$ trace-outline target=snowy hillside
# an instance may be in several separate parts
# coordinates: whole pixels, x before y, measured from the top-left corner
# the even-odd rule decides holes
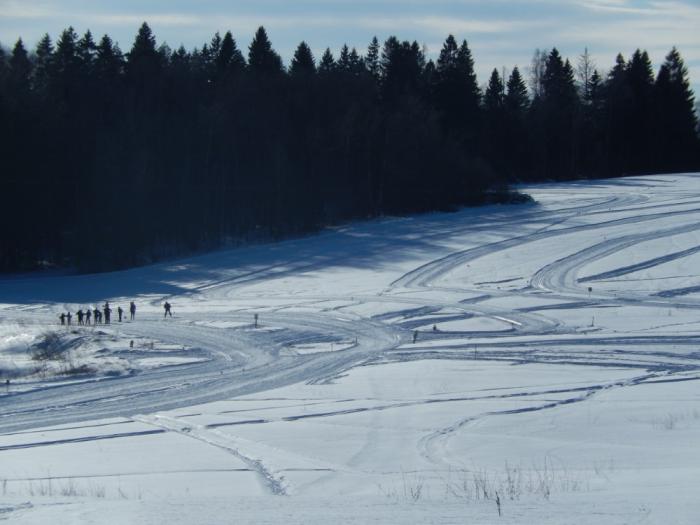
[[[0,279],[0,518],[15,523],[383,523],[698,524],[700,508],[700,176],[690,174],[527,187],[537,204],[493,207],[354,224],[308,238],[214,254],[116,273],[84,276]],[[108,299],[113,308],[112,325],[63,327],[57,317],[63,312],[99,307]],[[132,299],[137,305],[136,320],[117,322],[116,306],[127,309]],[[172,303],[173,318],[163,318],[163,302]]]

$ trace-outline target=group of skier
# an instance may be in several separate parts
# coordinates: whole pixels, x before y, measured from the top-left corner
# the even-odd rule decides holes
[[[91,319],[96,324],[110,324],[111,320],[111,314],[112,310],[107,300],[101,309],[95,306],[93,310],[88,307],[84,312],[81,308],[74,314],[77,319],[78,325],[91,325]],[[59,317],[61,325],[71,325],[73,316],[71,312],[59,314]],[[164,310],[164,318],[168,316],[172,317],[171,304],[167,301],[163,304]],[[135,321],[136,305],[132,300],[129,306],[130,320]],[[125,316],[125,312],[120,305],[117,308],[118,321],[121,322]]]
[[[76,313],[78,325],[91,325],[91,319],[96,324],[110,324],[112,309],[107,300],[101,309],[96,305],[92,311],[89,307],[84,311],[80,308]],[[66,313],[62,313],[58,316],[60,320],[61,325],[71,325],[73,315],[70,311]],[[130,320],[135,320],[136,306],[132,300],[129,307]],[[125,312],[121,306],[117,306],[118,321],[121,322],[125,316]]]

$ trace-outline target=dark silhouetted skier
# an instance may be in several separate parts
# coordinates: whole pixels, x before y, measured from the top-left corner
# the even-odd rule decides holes
[[[172,318],[171,307],[170,303],[166,301],[163,306],[165,311],[164,314],[164,318],[167,317],[168,313]]]
[[[69,311],[66,315],[67,323],[67,325],[71,326],[71,321],[72,315]]]
[[[78,323],[79,325],[83,325],[83,317],[84,315],[82,309],[79,309],[76,314],[77,315]]]
[[[130,320],[134,320],[135,318],[136,306],[134,302],[132,301],[131,300],[130,307]]]
[[[61,313],[59,317],[61,324],[61,325],[65,325],[65,321],[66,317],[65,313]]]
[[[100,311],[96,306],[93,312],[94,314],[94,320],[95,324],[97,324],[101,322],[101,313]]]
[[[124,312],[120,305],[117,310],[118,314],[118,321],[121,322],[122,322],[122,317]]]
[[[91,323],[91,316],[92,314],[90,309],[88,308],[87,307],[85,314],[86,325],[90,325]]]
[[[110,324],[111,310],[111,309],[108,302],[105,302],[103,309],[104,313],[105,324]]]

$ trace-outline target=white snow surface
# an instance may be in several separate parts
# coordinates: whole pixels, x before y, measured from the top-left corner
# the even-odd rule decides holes
[[[536,204],[491,207],[355,223],[296,240],[227,251],[107,275],[0,278],[0,520],[18,524],[303,523],[699,524],[700,515],[700,174],[680,174],[522,187]],[[61,312],[100,305],[106,300],[127,309],[130,299],[137,303],[136,320],[96,326],[61,327],[56,320]],[[173,305],[173,318],[162,318],[165,300]]]

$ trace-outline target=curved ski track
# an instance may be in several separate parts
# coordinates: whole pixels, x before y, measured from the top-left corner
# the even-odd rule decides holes
[[[682,200],[648,202],[655,187],[668,181],[633,179],[627,192],[618,196],[589,198],[585,206],[572,205],[558,209],[517,211],[483,226],[464,225],[452,231],[453,236],[494,229],[503,239],[440,256],[402,275],[377,295],[336,295],[288,297],[290,306],[340,300],[348,304],[315,312],[292,313],[282,306],[265,315],[265,323],[277,329],[272,331],[243,328],[217,328],[201,324],[216,318],[242,323],[250,321],[250,313],[196,315],[166,323],[154,318],[123,326],[122,332],[200,349],[209,359],[196,363],[148,370],[125,377],[105,378],[0,397],[0,432],[7,433],[62,424],[120,416],[150,424],[164,431],[179,432],[235,454],[260,476],[272,494],[286,494],[285,482],[258,458],[252,457],[229,435],[153,413],[259,392],[299,382],[320,382],[365,363],[431,358],[463,359],[471,356],[472,345],[398,349],[410,341],[413,330],[421,326],[420,317],[447,308],[454,312],[447,320],[484,316],[507,322],[511,330],[488,332],[425,332],[420,340],[463,338],[471,335],[494,340],[479,345],[478,359],[488,359],[624,366],[650,371],[632,380],[572,389],[569,396],[553,402],[463,418],[423,437],[417,445],[424,458],[439,465],[452,463],[446,442],[476,419],[550,409],[584,401],[602,390],[637,385],[662,374],[672,377],[683,372],[685,381],[700,378],[700,352],[680,354],[664,350],[669,345],[697,345],[700,336],[605,337],[579,336],[578,327],[568,327],[545,313],[560,306],[507,309],[481,304],[490,298],[544,293],[561,300],[561,308],[598,305],[675,306],[698,309],[700,301],[689,298],[679,304],[675,291],[653,295],[598,293],[591,299],[584,283],[646,269],[699,252],[698,246],[580,279],[582,267],[639,243],[700,230],[698,195],[684,195]],[[444,278],[452,271],[482,257],[491,256],[534,242],[576,235],[595,231],[603,240],[543,266],[530,277],[530,287],[515,291],[447,286]],[[273,267],[208,284],[187,293],[193,295],[205,292],[219,302],[284,270]],[[290,356],[281,351],[289,344],[312,336],[325,336],[357,342],[343,351]],[[352,306],[370,302],[405,304],[405,310],[368,318],[350,313]],[[674,226],[655,224],[677,216],[685,221]],[[298,261],[293,271],[301,272],[309,266]],[[433,298],[426,297],[430,291],[447,292]],[[453,301],[443,297],[475,295]],[[19,308],[13,315],[19,318],[27,313]]]

